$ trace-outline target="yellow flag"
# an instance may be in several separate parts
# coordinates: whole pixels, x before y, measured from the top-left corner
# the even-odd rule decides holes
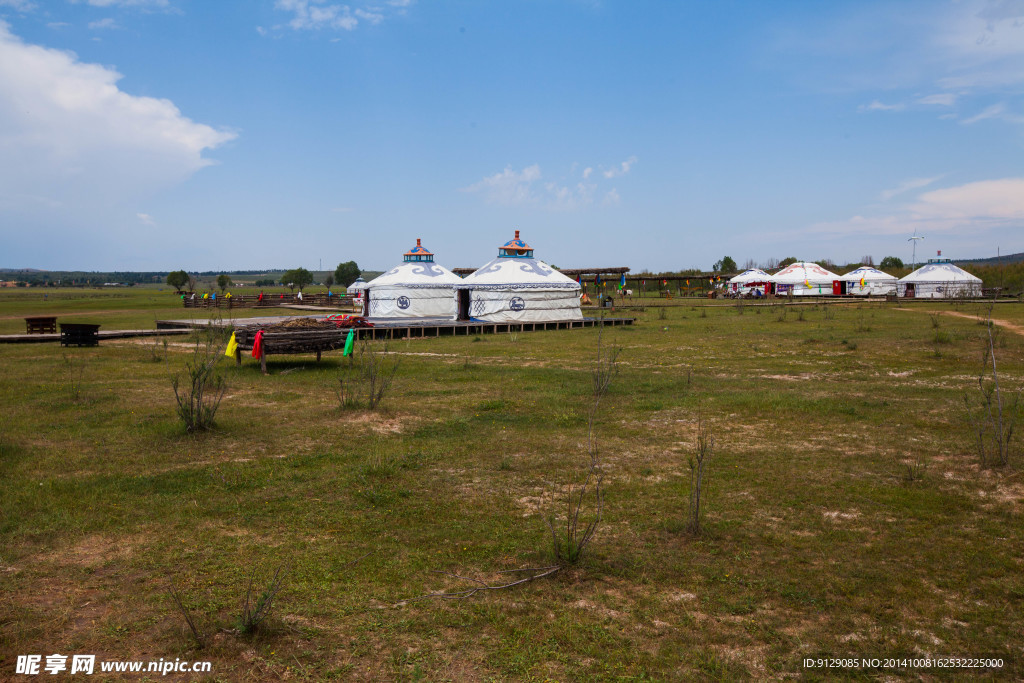
[[[232,358],[235,356],[238,347],[234,333],[233,332],[228,342],[226,350],[224,355]]]
[[[805,284],[808,289],[811,289],[812,287],[810,283],[809,284],[809,279],[805,279]]]

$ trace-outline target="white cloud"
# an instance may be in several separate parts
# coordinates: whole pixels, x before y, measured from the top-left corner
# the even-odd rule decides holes
[[[925,187],[939,180],[943,176],[938,176],[931,178],[916,178],[907,180],[901,183],[897,187],[881,192],[880,195],[881,199],[887,201],[893,197],[909,191]]]
[[[920,218],[973,221],[997,221],[1024,220],[1024,178],[1008,178],[1002,179],[972,182],[961,186],[931,191],[923,194],[908,208]]]
[[[359,22],[347,5],[326,4],[324,0],[276,0],[275,8],[293,13],[293,17],[287,25],[296,30],[304,30],[328,28],[342,29],[350,31],[355,29]]]
[[[596,197],[603,196],[601,204],[605,206],[618,204],[622,199],[614,188],[601,195],[598,183],[586,181],[592,174],[592,167],[585,168],[582,175],[583,180],[564,184],[555,180],[545,180],[538,164],[534,164],[519,171],[507,166],[502,172],[486,177],[470,186],[460,189],[465,192],[482,194],[487,202],[507,206],[533,206],[549,210],[574,210],[593,205]],[[632,157],[615,170],[615,176],[627,173],[637,158]],[[604,173],[605,177],[614,177]]]
[[[1005,104],[999,103],[988,107],[974,116],[960,121],[965,125],[970,125],[983,120],[992,119],[996,119],[1019,124],[1024,123],[1024,116],[1014,114],[1008,110]]]
[[[618,192],[615,188],[613,188],[607,192],[601,203],[605,206],[618,206],[621,202],[621,198]]]
[[[383,15],[376,12],[369,12],[361,9],[357,9],[353,12],[356,16],[374,25],[381,23],[384,19]]]
[[[86,0],[86,4],[96,7],[113,7],[117,6],[126,7],[143,7],[166,8],[169,6],[169,0]],[[72,0],[77,3],[82,0]]]
[[[905,105],[900,103],[888,105],[876,100],[867,105],[860,105],[857,110],[862,112],[869,111],[901,111],[905,109]]]
[[[28,44],[11,33],[8,25],[0,21],[0,224],[6,211],[35,216],[41,208],[59,208],[74,215],[92,215],[88,211],[109,211],[181,181],[213,162],[203,157],[204,151],[215,148],[235,138],[236,134],[191,121],[170,100],[130,95],[116,86],[122,75],[105,66],[81,62],[74,53]]]
[[[810,227],[806,232],[820,234],[896,235],[918,230],[918,234],[935,233],[975,233],[989,229],[1010,227],[1024,229],[1024,177],[977,181],[954,187],[929,191],[885,214],[871,216],[857,215],[843,221],[820,223]]]
[[[88,28],[93,30],[102,29],[112,29],[119,28],[115,20],[111,18],[105,18],[105,19],[89,22]]]
[[[502,172],[486,177],[480,181],[463,189],[466,192],[479,192],[484,194],[488,202],[505,205],[518,205],[532,203],[538,201],[538,197],[535,193],[534,184],[541,179],[541,171],[539,165],[535,164],[525,168],[521,171],[516,171],[507,166]]]
[[[0,7],[10,7],[16,11],[23,12],[28,12],[34,10],[36,7],[35,3],[28,0],[0,0]]]
[[[605,178],[609,179],[622,176],[627,174],[630,172],[631,168],[637,161],[637,156],[631,156],[630,158],[622,162],[619,166],[607,170],[603,172]]]
[[[919,98],[916,102],[922,105],[953,106],[958,98],[958,95],[954,93],[940,93]]]
[[[156,223],[152,216],[148,214],[144,213],[137,213],[136,215],[142,224],[151,227],[156,227]]]

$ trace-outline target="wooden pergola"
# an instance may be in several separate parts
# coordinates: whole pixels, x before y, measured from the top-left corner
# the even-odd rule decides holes
[[[646,292],[658,292],[659,296],[664,292],[674,292],[680,296],[686,293],[694,293],[698,290],[703,297],[712,284],[718,284],[732,277],[737,273],[704,272],[679,276],[640,275],[626,275],[630,271],[630,267],[607,267],[605,268],[558,268],[559,272],[573,279],[578,279],[586,292],[588,286],[594,286],[596,278],[600,276],[602,283],[598,287],[617,286],[625,275],[626,287],[641,295]],[[453,268],[452,272],[462,277],[475,272],[476,268]]]
[[[558,271],[565,275],[574,279],[581,278],[610,275],[621,276],[621,274],[630,272],[630,267],[609,267],[607,268],[557,268]],[[476,271],[478,268],[452,268],[452,272],[463,277]]]

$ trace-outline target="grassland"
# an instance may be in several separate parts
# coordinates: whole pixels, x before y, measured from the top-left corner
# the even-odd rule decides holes
[[[355,372],[337,356],[271,358],[266,377],[254,361],[221,367],[229,386],[213,432],[189,437],[176,419],[170,381],[193,349],[190,339],[109,341],[94,349],[62,349],[55,345],[0,345],[0,671],[9,676],[17,653],[94,653],[106,659],[209,659],[218,680],[653,680],[807,677],[803,656],[1000,655],[1006,668],[983,675],[1002,680],[1024,677],[1024,484],[1020,454],[1007,468],[980,468],[963,408],[963,394],[976,390],[986,335],[981,305],[705,306],[686,304],[635,312],[637,326],[603,330],[603,343],[622,347],[618,371],[595,425],[606,475],[604,519],[585,562],[538,582],[457,601],[411,598],[466,585],[437,571],[501,581],[502,570],[551,564],[545,514],[564,515],[564,488],[584,470],[589,384],[598,332],[587,330],[401,341],[387,348],[402,361],[382,411],[340,410],[334,389]],[[141,291],[121,299],[67,300],[62,305],[109,327],[141,325],[178,307],[162,293]],[[693,452],[698,411],[717,438],[707,477],[706,533],[696,538],[685,533],[689,453]],[[284,564],[289,576],[265,630],[250,638],[232,633],[250,572],[265,578]],[[1000,327],[996,345],[1004,391],[1024,384],[1024,305],[996,306],[994,317],[1017,327]],[[42,312],[38,301],[0,298],[0,331],[21,331],[20,316]],[[208,643],[198,651],[166,588],[173,578]],[[893,677],[963,678],[964,672],[896,670]]]

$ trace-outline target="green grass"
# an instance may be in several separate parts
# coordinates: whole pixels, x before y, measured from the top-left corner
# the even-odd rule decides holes
[[[906,311],[884,305],[804,306],[780,319],[781,308],[699,306],[685,300],[661,317],[650,303],[635,328],[603,330],[603,343],[623,346],[619,369],[594,425],[606,469],[604,521],[583,565],[537,582],[460,601],[408,600],[433,591],[468,586],[436,571],[504,581],[498,571],[550,564],[550,540],[542,515],[561,512],[562,489],[583,471],[595,329],[496,335],[391,342],[403,363],[381,411],[339,410],[334,389],[342,369],[339,356],[269,358],[269,377],[251,360],[221,366],[229,386],[212,432],[191,437],[176,420],[169,376],[184,366],[189,340],[176,337],[162,363],[138,340],[109,341],[91,349],[61,349],[55,345],[0,345],[0,591],[0,669],[10,671],[17,653],[96,652],[112,658],[210,659],[218,679],[651,680],[769,678],[803,674],[799,661],[807,655],[1001,655],[1008,662],[1001,678],[1024,676],[1024,596],[1021,461],[1000,470],[980,470],[960,407],[980,368],[984,325],[948,314],[934,328],[929,312],[979,313],[978,305],[925,304]],[[687,456],[693,452],[698,405],[718,444],[707,471],[706,533],[696,539],[685,534]],[[267,578],[283,562],[293,567],[265,630],[250,638],[231,634],[251,570]],[[155,310],[159,292],[136,299],[64,302],[83,311],[127,308],[95,317],[112,327]],[[1005,389],[1019,389],[1024,377],[1024,347],[1020,335],[1003,329],[996,340]],[[171,576],[211,644],[198,652],[165,590]],[[0,315],[37,313],[31,299],[0,298]],[[1003,304],[994,316],[1024,327],[1024,307]],[[66,358],[80,370],[79,391],[72,392]],[[922,463],[920,477],[907,482],[907,463]]]

